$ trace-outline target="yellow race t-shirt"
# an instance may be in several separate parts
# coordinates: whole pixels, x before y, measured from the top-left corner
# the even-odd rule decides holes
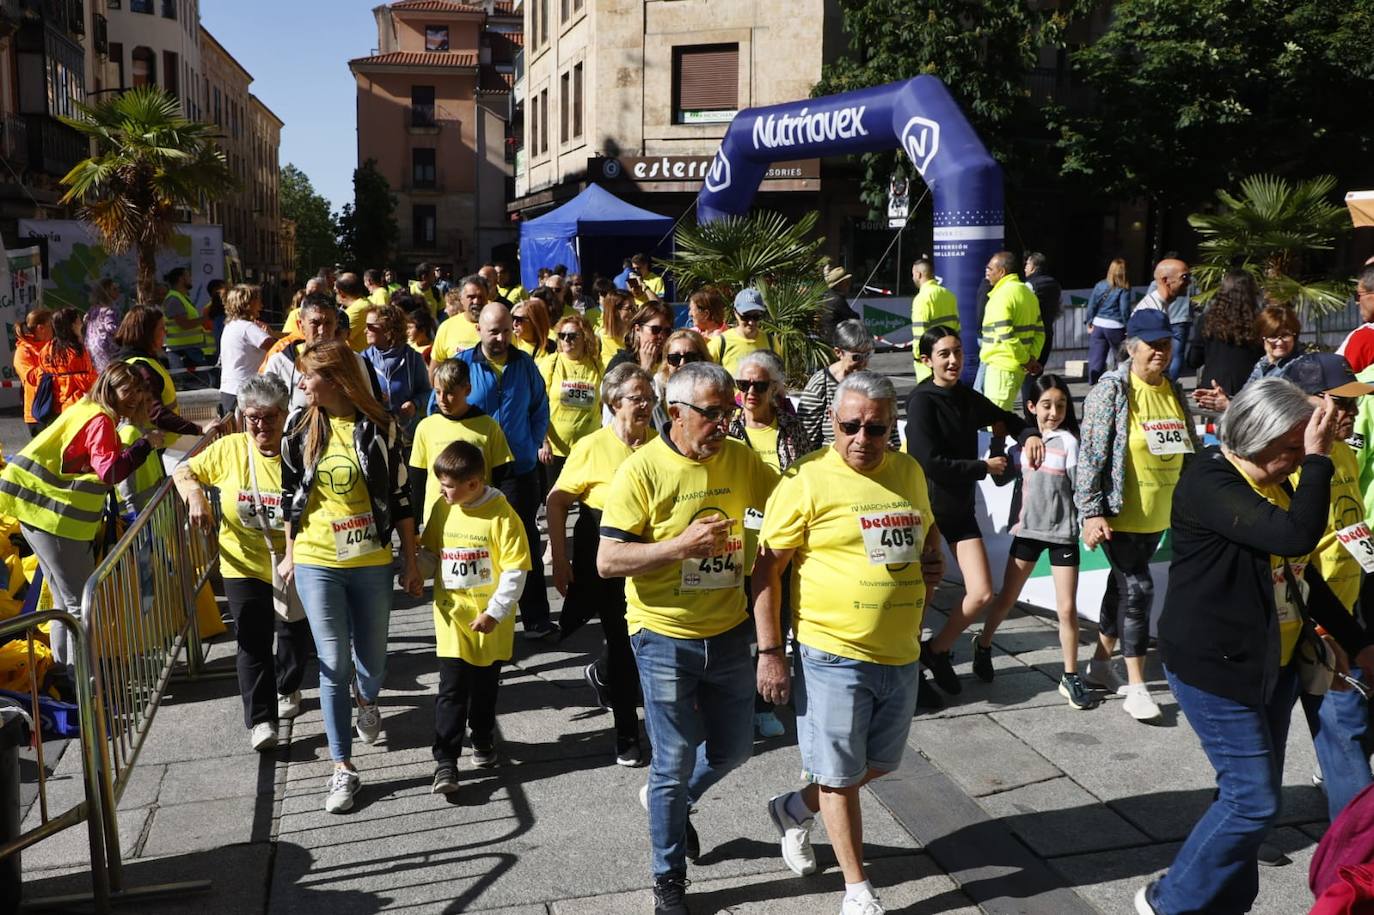
[[[709,342],[708,349],[713,360],[724,367],[733,376],[737,374],[739,361],[750,353],[763,350],[773,351],[771,336],[761,329],[755,339],[749,340],[742,336],[734,326],[726,330],[717,338]]]
[[[775,473],[781,473],[780,460],[778,454],[778,427],[776,422],[764,428],[744,428],[745,442]]]
[[[628,577],[626,587],[628,631],[632,634],[644,628],[665,636],[690,639],[709,638],[732,629],[747,618],[744,590],[745,563],[743,530],[747,512],[761,512],[777,478],[745,444],[726,438],[720,451],[702,463],[681,455],[662,436],[642,447],[622,465],[611,483],[602,520],[602,536],[617,540],[660,542],[676,537],[698,518],[728,518],[731,523],[723,552],[709,558],[674,561],[652,571]]]
[[[490,416],[476,408],[470,408],[464,416],[456,419],[440,413],[431,414],[417,425],[408,462],[409,466],[428,473],[424,501],[418,516],[427,519],[434,503],[440,499],[439,484],[433,477],[433,466],[436,458],[452,442],[460,440],[470,442],[482,451],[485,464],[484,480],[490,484],[493,470],[514,460],[506,438],[498,423]]]
[[[374,518],[369,495],[354,446],[355,419],[329,417],[330,436],[324,452],[315,469],[314,479],[299,529],[295,534],[293,555],[294,563],[335,568],[353,568],[389,565],[392,561],[391,545],[382,543]]]
[[[1184,457],[1193,451],[1187,428],[1188,418],[1181,408],[1168,379],[1151,386],[1129,371],[1127,460],[1124,472],[1123,492],[1125,496],[1121,512],[1109,521],[1112,529],[1133,533],[1158,533],[1169,527],[1172,498],[1182,468]]]
[[[506,287],[497,286],[496,289],[498,296],[507,300],[512,306],[525,300],[528,296],[526,289],[522,285],[518,283],[512,286]]]
[[[433,507],[420,542],[438,558],[434,579],[434,620],[436,635],[436,653],[438,657],[459,658],[478,667],[512,658],[515,608],[489,634],[474,632],[469,625],[486,610],[503,570],[531,570],[531,556],[522,521],[501,493],[489,487],[474,506],[451,505],[442,499]]]
[[[358,298],[344,308],[349,322],[349,328],[347,341],[350,348],[357,352],[361,352],[369,346],[366,337],[366,313],[375,305],[367,298]]]
[[[219,490],[221,509],[219,539],[222,576],[226,578],[249,578],[271,583],[272,579],[271,561],[263,534],[265,513],[267,530],[278,558],[284,552],[284,514],[281,503],[281,464],[279,455],[267,457],[258,452],[247,433],[239,433],[221,438],[187,461],[187,466],[201,483]],[[250,448],[261,502],[255,501],[247,462]]]
[[[444,319],[436,332],[431,353],[431,363],[440,362],[476,345],[481,341],[478,325],[472,322],[464,312]]]
[[[603,371],[609,367],[610,363],[619,352],[624,349],[624,339],[613,337],[598,329],[597,334],[600,341],[600,353]]]
[[[1298,600],[1291,592],[1284,569],[1285,557],[1270,555],[1271,576],[1281,637],[1281,650],[1280,667],[1288,664],[1299,639],[1302,626],[1301,610]],[[1290,497],[1279,484],[1263,486],[1257,485],[1233,459],[1233,464],[1253,490],[1266,500],[1285,511],[1290,509]],[[1291,569],[1294,580],[1301,590],[1302,605],[1306,606],[1309,588],[1303,577],[1306,567],[1311,558],[1310,554],[1297,557],[1286,557],[1286,561]]]
[[[1366,522],[1362,491],[1359,482],[1359,466],[1354,452],[1345,442],[1337,441],[1332,444],[1331,457],[1335,470],[1330,486],[1331,506],[1327,528],[1313,553],[1322,577],[1347,610],[1353,611],[1360,594],[1363,570],[1356,554],[1374,556],[1370,530]],[[1289,479],[1294,488],[1299,484],[1301,474],[1298,470]]]
[[[550,409],[550,416],[547,437],[554,456],[567,457],[575,442],[601,427],[600,390],[602,371],[597,365],[584,361],[574,361],[559,352],[538,364],[545,383]]]
[[[637,451],[621,440],[612,426],[604,426],[581,439],[574,445],[554,487],[583,501],[589,507],[598,511],[604,511],[609,486],[620,466]],[[658,434],[650,425],[645,445]]]
[[[925,476],[918,462],[905,453],[888,452],[875,472],[864,474],[850,468],[832,447],[805,456],[790,467],[767,504],[759,537],[761,545],[775,550],[796,549],[793,560],[793,622],[799,641],[818,650],[848,658],[889,665],[905,665],[918,660],[925,596],[920,556],[933,519]]]

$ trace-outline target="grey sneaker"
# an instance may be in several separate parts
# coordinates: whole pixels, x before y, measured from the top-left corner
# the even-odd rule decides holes
[[[1113,666],[1110,659],[1091,658],[1088,662],[1081,678],[1088,686],[1106,690],[1110,693],[1116,694],[1123,685]]]
[[[356,732],[363,743],[370,745],[375,744],[379,738],[382,718],[377,702],[367,705],[357,705]]]
[[[458,791],[458,779],[456,767],[451,763],[446,762],[437,764],[432,784],[432,793],[446,795]]]
[[[325,811],[332,813],[340,813],[348,811],[353,805],[354,798],[360,787],[360,779],[356,771],[340,768],[336,768],[328,784],[328,792],[325,802]]]
[[[796,821],[787,810],[787,802],[792,792],[771,797],[768,803],[768,811],[779,836],[782,856],[789,869],[801,877],[815,872],[817,865],[816,856],[810,842],[810,831],[815,821],[814,816],[804,821]]]
[[[473,767],[482,768],[491,768],[497,766],[498,760],[494,739],[489,739],[480,742],[474,738],[471,744],[471,759]]]
[[[1058,688],[1059,694],[1068,700],[1068,704],[1073,708],[1080,710],[1092,709],[1098,705],[1100,700],[1093,695],[1076,673],[1065,673],[1061,678]]]

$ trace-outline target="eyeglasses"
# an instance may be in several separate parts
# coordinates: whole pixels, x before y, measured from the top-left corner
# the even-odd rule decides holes
[[[1357,397],[1328,395],[1331,403],[1336,409],[1347,412],[1353,412],[1357,410],[1359,406],[1359,401]]]
[[[1264,342],[1274,344],[1280,343],[1286,340],[1291,340],[1295,339],[1295,335],[1289,332],[1285,332],[1276,335],[1266,336],[1263,338]]]
[[[669,327],[641,323],[635,326],[641,329],[649,331],[652,336],[656,337],[667,334],[671,332],[671,328]]]
[[[760,394],[767,393],[773,382],[769,380],[753,380],[737,379],[735,383],[738,390],[742,393],[747,395],[751,390]]]
[[[856,363],[867,362],[872,356],[872,351],[847,351],[841,350],[841,353],[851,361]]]
[[[694,363],[702,361],[702,356],[698,353],[691,351],[678,353],[670,353],[666,354],[665,359],[670,366],[677,367],[684,364]]]
[[[267,426],[280,420],[280,413],[276,412],[265,414],[255,414],[244,412],[243,416],[246,424],[258,427]]]
[[[669,401],[670,405],[678,405],[688,407],[712,424],[718,424],[724,421],[731,421],[738,416],[740,409],[736,404],[725,408],[716,407],[702,408],[687,401]]]
[[[657,396],[650,396],[628,395],[623,398],[623,400],[639,407],[652,406],[657,403]]]
[[[580,338],[581,336],[580,332],[560,332],[556,335],[559,340],[570,343],[574,342]]]
[[[1355,295],[1356,301],[1362,300],[1368,296],[1374,295],[1374,291],[1361,291],[1357,289]]]
[[[885,424],[869,423],[863,423],[856,421],[837,421],[837,425],[844,434],[850,436],[856,436],[862,431],[867,438],[885,438],[888,434],[889,426]]]

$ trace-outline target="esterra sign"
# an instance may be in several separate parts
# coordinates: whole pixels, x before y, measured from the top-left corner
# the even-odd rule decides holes
[[[699,181],[705,178],[714,160],[711,156],[655,156],[643,157],[594,158],[589,161],[589,173],[611,181],[623,180],[638,183],[685,181]],[[762,179],[766,181],[785,180],[817,180],[820,176],[820,163],[815,159],[771,163]]]
[[[941,81],[929,75],[833,96],[741,111],[733,120],[707,172],[698,199],[698,219],[704,223],[728,215],[742,215],[749,210],[759,186],[776,162],[899,148],[903,150],[931,191],[933,204],[935,269],[958,299],[968,381],[976,374],[979,331],[976,296],[988,258],[1003,247],[1004,203],[1002,173]]]

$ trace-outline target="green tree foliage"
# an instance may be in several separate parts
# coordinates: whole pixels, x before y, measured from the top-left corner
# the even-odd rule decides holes
[[[1191,214],[1188,222],[1204,237],[1200,247],[1206,261],[1193,270],[1201,289],[1200,299],[1206,299],[1217,290],[1226,269],[1242,269],[1252,274],[1269,303],[1289,305],[1316,314],[1343,307],[1350,283],[1335,282],[1306,275],[1308,252],[1330,250],[1338,236],[1349,229],[1350,223],[1346,208],[1331,201],[1337,180],[1329,175],[1297,183],[1268,175],[1258,175],[1242,180],[1238,197],[1222,189],[1215,194],[1221,205],[1213,212]]]
[[[1083,118],[1061,110],[1052,115],[1065,156],[1064,171],[1089,177],[1102,191],[1123,197],[1144,196],[1162,204],[1200,205],[1217,187],[1234,186],[1241,177],[1260,171],[1296,177],[1328,171],[1342,181],[1363,174],[1374,140],[1350,104],[1374,91],[1374,56],[1368,52],[1374,29],[1374,0],[1116,0],[1109,29],[1099,40],[1071,55],[1077,76],[1098,93],[1097,113]]]
[[[339,219],[340,239],[345,259],[358,270],[381,266],[389,262],[399,238],[399,229],[395,216],[396,200],[385,177],[378,171],[376,159],[369,159],[354,171],[354,204],[345,205]]]
[[[280,203],[283,217],[295,223],[295,275],[300,280],[315,274],[321,266],[333,265],[339,261],[338,228],[330,210],[329,201],[317,193],[307,175],[292,163],[281,168],[279,188]]]
[[[942,79],[991,152],[1003,164],[1013,185],[1022,171],[1042,171],[1042,145],[1018,139],[1034,132],[1043,116],[1031,109],[1025,78],[1038,61],[1042,46],[1062,46],[1065,30],[1075,18],[1096,6],[1096,0],[1065,0],[1057,5],[1019,0],[840,0],[844,28],[853,52],[826,65],[814,93],[817,97],[930,74]],[[906,159],[896,150],[861,155],[864,172],[861,197],[874,210],[885,207],[890,179],[895,174],[914,176]]]
[[[150,303],[155,283],[156,253],[171,240],[179,208],[198,209],[233,189],[237,185],[215,136],[215,126],[182,118],[178,99],[155,87],[142,87],[102,98],[93,105],[77,105],[78,117],[61,120],[94,142],[95,154],[77,164],[60,182],[68,188],[61,201],[81,203],[80,217],[97,230],[111,254],[134,249],[138,266],[137,296],[140,303]]]

